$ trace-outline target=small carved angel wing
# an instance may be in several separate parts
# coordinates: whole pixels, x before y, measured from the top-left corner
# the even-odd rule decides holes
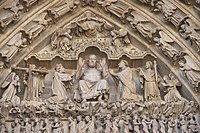
[[[185,54],[184,58],[186,61],[186,63],[184,64],[186,64],[192,69],[196,71],[200,72],[200,69],[199,65],[195,62],[194,61],[190,56],[186,55]]]
[[[159,34],[162,40],[169,43],[173,43],[175,41],[171,39],[167,34],[162,31],[159,31]]]
[[[6,43],[8,44],[6,45],[10,46],[14,45],[18,40],[22,39],[22,33],[20,33],[22,32],[18,33]]]
[[[16,73],[15,72],[11,72],[7,77],[1,86],[1,88],[5,88],[13,81],[15,76],[16,76]]]

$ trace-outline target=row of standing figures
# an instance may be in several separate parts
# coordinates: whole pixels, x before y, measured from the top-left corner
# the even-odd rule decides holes
[[[55,71],[50,71],[46,69],[36,69],[36,65],[31,64],[28,68],[14,67],[15,71],[25,71],[27,72],[22,79],[23,84],[25,89],[24,94],[23,101],[41,101],[44,89],[49,89],[52,94],[49,99],[44,99],[51,103],[58,103],[69,99],[69,94],[68,96],[67,90],[73,90],[74,100],[77,95],[80,95],[81,100],[85,101],[97,98],[101,99],[106,93],[110,93],[109,96],[112,96],[111,90],[112,86],[115,86],[115,94],[118,95],[120,100],[144,101],[162,101],[160,92],[159,88],[160,84],[166,88],[166,93],[163,100],[167,102],[188,101],[184,98],[183,98],[177,89],[177,86],[182,86],[178,80],[172,73],[168,75],[163,76],[162,80],[163,81],[159,82],[159,75],[157,71],[157,67],[156,62],[147,61],[145,67],[139,69],[140,81],[140,85],[144,92],[143,97],[137,94],[136,90],[136,84],[134,80],[133,74],[133,70],[129,66],[127,60],[121,60],[118,65],[119,69],[117,72],[110,70],[106,69],[106,60],[102,58],[99,62],[96,55],[90,54],[87,60],[79,59],[79,64],[77,70],[75,74],[70,74],[66,73],[65,69],[62,64],[56,64]],[[14,104],[19,104],[21,100],[16,94],[21,91],[21,81],[20,77],[15,73],[17,72],[12,72],[7,78],[2,85],[1,88],[6,88],[1,98],[1,102],[10,102]],[[73,82],[75,76],[76,82]]]

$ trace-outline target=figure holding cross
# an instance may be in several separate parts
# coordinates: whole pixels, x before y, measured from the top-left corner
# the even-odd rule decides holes
[[[36,65],[32,64],[31,65],[30,63],[29,68],[16,67],[13,67],[13,69],[21,71],[26,71],[26,73],[23,78],[23,82],[25,85],[25,90],[23,100],[28,101],[36,101],[40,102],[41,101],[40,96],[43,91],[44,86],[43,82],[43,78],[41,74],[47,74],[48,72],[47,70],[37,69],[36,70]]]

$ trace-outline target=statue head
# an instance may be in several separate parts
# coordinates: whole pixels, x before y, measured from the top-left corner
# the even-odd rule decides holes
[[[119,64],[118,65],[119,69],[120,68],[128,67],[129,65],[127,61],[125,60],[121,60]]]
[[[89,122],[90,120],[90,116],[86,116],[85,118],[86,122]]]
[[[65,70],[62,64],[56,64],[55,70],[58,72],[65,72]]]
[[[152,68],[153,64],[151,61],[147,61],[146,64],[146,68],[149,69],[147,68]]]
[[[93,68],[97,66],[97,56],[93,54],[91,54],[90,56],[89,54],[88,62],[88,66],[92,68]]]
[[[111,114],[108,113],[106,116],[107,120],[110,120],[112,118]]]
[[[19,119],[17,118],[13,121],[16,123],[20,122],[19,121]]]
[[[165,82],[169,81],[169,76],[168,75],[165,75],[164,74],[163,79]]]

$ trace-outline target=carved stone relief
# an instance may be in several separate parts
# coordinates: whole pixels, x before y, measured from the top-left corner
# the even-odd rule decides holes
[[[3,133],[52,133],[129,133],[133,132],[158,133],[174,133],[200,132],[199,120],[199,100],[198,102],[200,79],[200,70],[199,63],[191,56],[190,51],[178,44],[176,39],[163,28],[158,25],[139,11],[134,9],[132,5],[120,0],[76,0],[70,1],[60,0],[22,26],[17,33],[3,42],[0,48],[0,81],[2,81],[0,95],[0,132]],[[152,11],[162,13],[165,21],[171,22],[177,29],[177,33],[182,37],[191,41],[191,45],[196,47],[199,51],[199,39],[198,26],[189,19],[188,16],[171,2],[167,0],[138,0],[143,3],[151,5]],[[28,9],[33,5],[37,5],[38,0],[21,0],[10,7],[1,10],[8,10],[11,14],[22,11],[28,12]],[[65,22],[62,18],[68,15],[73,15],[77,13],[79,9],[82,13]],[[3,31],[14,19],[11,17],[5,27],[0,28]],[[43,39],[43,32],[49,34]],[[62,21],[66,23],[60,25],[56,25]],[[19,56],[20,60],[14,64]],[[101,15],[102,12],[110,13]],[[4,72],[10,73],[7,76]]]

